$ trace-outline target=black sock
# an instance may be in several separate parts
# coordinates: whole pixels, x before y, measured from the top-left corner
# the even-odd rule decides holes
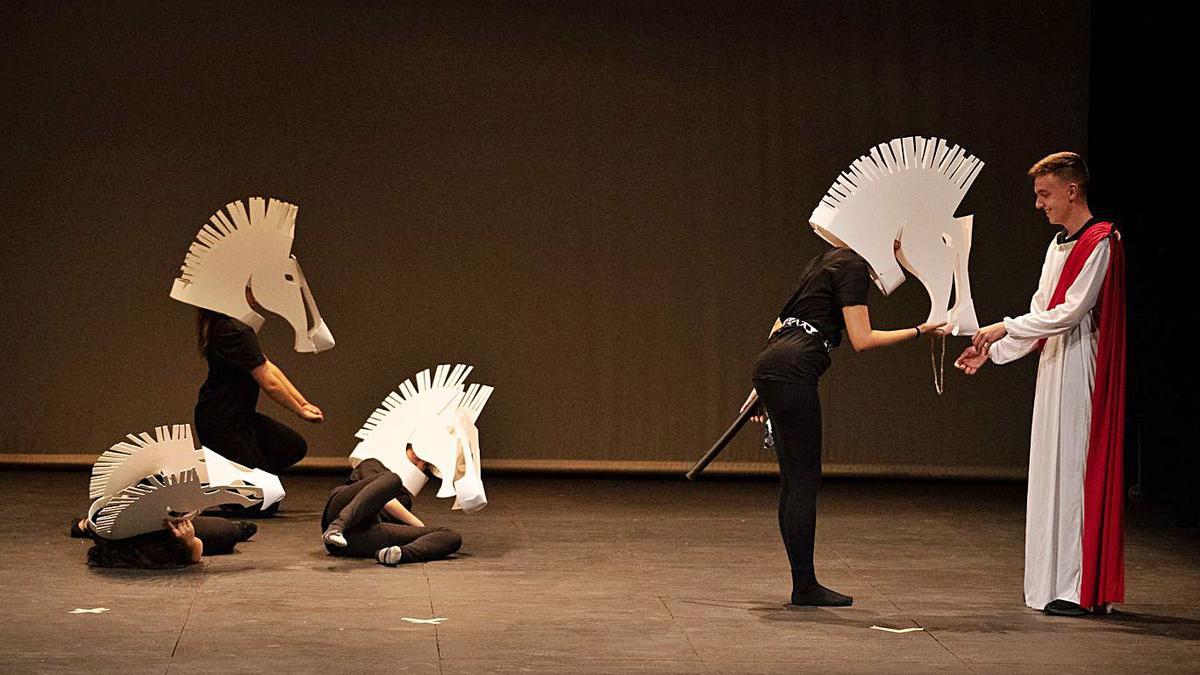
[[[235,525],[238,531],[238,541],[243,542],[249,540],[256,533],[258,528],[255,523],[247,521],[235,521]]]
[[[853,602],[852,597],[831,590],[816,582],[801,590],[793,590],[790,604],[800,606],[851,606]]]

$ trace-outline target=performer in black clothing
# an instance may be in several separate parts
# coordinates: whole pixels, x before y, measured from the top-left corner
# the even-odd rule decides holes
[[[366,459],[359,463],[351,473],[347,483],[331,491],[322,516],[323,539],[329,552],[334,555],[358,557],[374,557],[381,563],[388,565],[443,559],[461,548],[461,537],[457,532],[445,527],[425,527],[423,522],[412,513],[413,496],[404,486],[399,476],[375,459]],[[422,472],[427,470],[425,463],[407,447],[409,458]]]
[[[890,345],[938,330],[943,324],[926,324],[902,330],[880,331],[871,328],[867,304],[871,271],[864,258],[848,248],[835,248],[812,259],[802,271],[797,289],[782,310],[754,367],[753,378],[756,393],[771,421],[781,478],[778,518],[792,573],[792,606],[851,606],[852,598],[823,587],[816,579],[813,560],[817,494],[821,478],[821,416],[817,382],[830,364],[829,352],[841,343],[841,331],[845,329],[856,352]]]
[[[306,400],[282,372],[263,354],[253,329],[234,318],[206,309],[198,309],[197,325],[199,347],[209,366],[208,378],[201,387],[195,410],[195,429],[201,443],[225,457],[250,468],[260,468],[276,475],[301,460],[307,452],[307,444],[300,435],[288,427],[256,411],[259,389],[265,391],[270,397],[305,421],[318,423],[324,420],[321,409]],[[253,297],[247,288],[247,299],[253,307]]]
[[[95,545],[87,552],[89,565],[103,567],[167,568],[199,563],[202,555],[218,555],[232,553],[236,544],[250,539],[257,532],[257,526],[250,522],[202,516],[163,521],[165,529],[124,539],[110,540],[97,535],[86,518],[72,519],[70,531],[73,538],[91,538]]]

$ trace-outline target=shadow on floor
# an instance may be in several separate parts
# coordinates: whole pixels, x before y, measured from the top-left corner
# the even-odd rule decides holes
[[[1178,617],[1133,613],[1118,610],[1105,617],[1098,617],[1094,619],[1109,624],[1115,624],[1124,632],[1161,637],[1169,637],[1187,640],[1200,640],[1200,620]]]

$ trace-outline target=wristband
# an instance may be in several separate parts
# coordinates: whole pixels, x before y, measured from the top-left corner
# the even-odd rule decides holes
[[[913,327],[916,332],[916,336],[918,339],[921,335],[921,331],[919,326],[917,327]]]

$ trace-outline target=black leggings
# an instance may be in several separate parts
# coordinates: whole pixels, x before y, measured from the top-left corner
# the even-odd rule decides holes
[[[791,566],[793,593],[802,591],[816,582],[813,560],[817,495],[821,480],[821,412],[817,385],[755,379],[755,388],[771,421],[781,478],[778,516],[781,533]]]
[[[401,546],[402,559],[409,562],[420,562],[445,558],[461,547],[461,536],[449,528],[416,527],[396,522],[383,511],[385,504],[403,495],[405,490],[399,476],[383,467],[377,460],[368,459],[359,464],[352,476],[353,482],[336,488],[330,493],[322,519],[322,531],[334,524],[342,526],[348,545],[344,547],[326,546],[327,550],[334,555],[357,557],[374,557],[378,550],[392,546]]]
[[[170,568],[184,565],[187,556],[177,541],[166,529],[118,540],[107,540],[94,534],[89,535],[96,544],[88,552],[89,564],[102,567],[143,568]],[[196,537],[203,542],[203,556],[232,553],[239,540],[238,526],[221,518],[196,516],[193,520]]]
[[[249,468],[259,468],[273,474],[279,474],[304,458],[307,452],[307,444],[303,437],[287,426],[256,411],[249,426],[243,425],[230,426],[219,420],[209,419],[202,415],[198,405],[196,417],[196,432],[201,443],[226,458]]]
[[[218,555],[232,553],[235,546],[239,541],[239,529],[235,523],[220,517],[196,516],[193,520],[195,536],[203,541],[203,555]]]

